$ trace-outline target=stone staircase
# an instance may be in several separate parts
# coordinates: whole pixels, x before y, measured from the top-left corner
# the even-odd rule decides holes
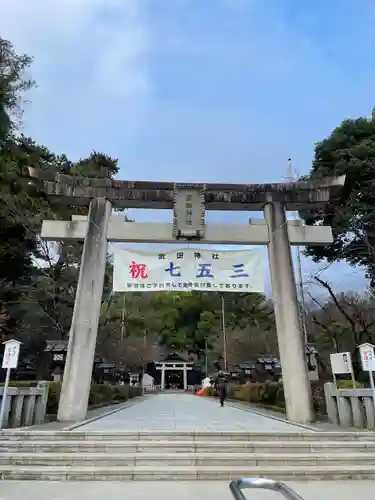
[[[0,435],[0,477],[4,480],[111,480],[115,481],[130,480],[227,480],[249,476],[260,476],[287,481],[294,480],[375,479],[375,433],[310,432],[286,433],[206,432],[161,431],[149,432],[97,432],[61,431],[57,432],[3,431]]]

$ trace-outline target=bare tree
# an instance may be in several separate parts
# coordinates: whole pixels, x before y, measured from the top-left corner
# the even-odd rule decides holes
[[[366,342],[372,342],[374,337],[375,315],[375,300],[370,296],[363,296],[353,293],[342,293],[337,297],[329,283],[319,277],[315,277],[316,282],[324,288],[328,292],[331,302],[335,307],[341,317],[342,322],[350,333],[354,348],[361,343]]]
[[[352,352],[353,364],[356,375],[360,372],[360,365],[357,346],[365,342],[373,343],[375,339],[375,301],[371,294],[362,295],[355,293],[344,293],[336,294],[328,282],[316,276],[315,281],[329,294],[327,299],[318,298],[309,293],[311,301],[310,308],[307,315],[310,336],[318,348],[321,358],[328,362],[329,353],[347,351]]]

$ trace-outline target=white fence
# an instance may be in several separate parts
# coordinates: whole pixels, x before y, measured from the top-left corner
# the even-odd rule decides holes
[[[156,385],[152,386],[145,386],[143,389],[144,393],[153,393],[162,391],[161,386],[162,385]],[[202,387],[200,385],[198,386],[194,386],[192,385],[187,387],[187,392],[195,392],[197,388],[198,390]],[[183,391],[183,389],[164,389],[163,392],[177,392],[179,393]]]
[[[157,392],[161,391],[161,386],[159,385],[156,385],[152,386],[147,386],[143,387],[143,392],[146,393],[150,393]]]
[[[3,428],[14,428],[28,426],[45,422],[49,387],[49,382],[41,381],[34,387],[8,387],[3,424]],[[4,387],[0,387],[0,401],[2,401]]]

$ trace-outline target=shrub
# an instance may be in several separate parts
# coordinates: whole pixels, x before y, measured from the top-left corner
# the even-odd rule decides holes
[[[113,401],[115,399],[116,391],[111,385],[103,384],[92,384],[91,386],[89,398],[89,405],[92,406],[100,405],[104,403]]]
[[[118,385],[114,386],[107,384],[92,384],[90,389],[89,402],[89,406],[95,406],[107,404],[114,402],[124,402],[140,395],[140,388],[127,385],[122,386]],[[61,382],[49,382],[49,389],[47,405],[47,413],[52,415],[57,414],[58,407],[61,390]],[[30,382],[26,381],[14,381],[10,384],[14,387],[23,387],[34,386],[37,384],[33,381]]]
[[[239,400],[256,404],[262,404],[266,406],[276,406],[281,408],[285,408],[284,390],[282,384],[277,382],[266,382],[262,383],[258,382],[248,383],[239,387],[235,393],[234,398]]]
[[[12,387],[36,387],[36,386],[38,382],[34,380],[30,381],[29,381],[14,380],[9,382],[9,386]]]
[[[90,389],[89,402],[89,406],[95,406],[107,404],[114,402],[123,402],[140,395],[140,389],[141,388],[127,385],[117,385],[113,386],[108,384],[92,384]],[[56,414],[57,412],[61,389],[61,382],[49,382],[49,389],[47,405],[47,414]],[[35,387],[38,383],[35,381],[11,381],[9,386],[16,387]]]
[[[246,402],[285,409],[284,389],[281,382],[267,382],[263,383],[257,382],[249,383],[238,387],[233,396],[235,399]],[[317,414],[324,415],[326,414],[326,406],[324,390],[324,381],[312,381],[311,386],[312,398],[314,410]],[[351,381],[341,381],[337,383],[339,388],[352,388]],[[361,387],[361,384],[357,383],[357,387]]]
[[[127,385],[129,386],[124,386],[122,387],[127,387],[127,395],[128,395],[125,400],[134,398],[140,396],[141,392],[141,389],[138,387]]]
[[[280,408],[285,408],[285,402],[284,389],[282,383],[278,383],[279,386],[278,389],[276,396],[275,402],[275,406],[276,406]]]
[[[133,387],[130,388],[129,385],[125,385],[121,386],[122,385],[115,385],[117,386],[113,386],[114,390],[114,395],[113,400],[116,401],[125,401],[130,398],[135,396],[130,396],[131,390]]]
[[[263,402],[263,395],[264,391],[262,383],[254,382],[256,383],[251,383],[240,386],[235,393],[235,398],[242,401],[254,403],[259,403]]]
[[[263,385],[262,394],[262,402],[265,404],[271,405],[275,405],[276,403],[277,396],[280,388],[280,384],[273,382],[268,382],[270,383],[266,383]]]
[[[238,389],[239,385],[234,383],[228,383],[227,386],[227,396],[228,398],[232,398],[234,397],[235,393]]]
[[[337,380],[336,383],[338,389],[351,389],[353,388],[353,384],[352,380]],[[355,387],[358,388],[363,388],[364,386],[365,385],[361,383],[356,381],[355,383]]]

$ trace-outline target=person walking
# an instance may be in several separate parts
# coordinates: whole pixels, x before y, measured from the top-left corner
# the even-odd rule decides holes
[[[218,379],[216,385],[216,389],[218,393],[220,402],[220,406],[223,407],[227,394],[227,384],[224,376],[220,374],[219,373]]]

